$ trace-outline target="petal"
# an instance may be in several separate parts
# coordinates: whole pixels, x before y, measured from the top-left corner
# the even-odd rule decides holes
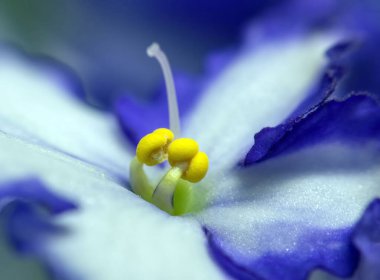
[[[5,184],[3,183],[0,188],[0,199],[3,200],[5,199],[18,200],[35,203],[40,205],[53,214],[57,214],[65,212],[72,209],[77,208],[74,204],[62,198],[57,196],[49,191],[40,181],[34,178],[29,178],[27,179],[21,180],[8,183]]]
[[[266,40],[272,37],[279,37],[288,36],[289,33],[302,33],[309,32],[316,29],[333,30],[339,30],[355,38],[358,44],[354,55],[349,58],[344,64],[350,69],[348,77],[345,80],[340,89],[343,94],[352,91],[368,91],[378,94],[380,85],[376,73],[380,66],[380,57],[377,48],[380,36],[380,23],[378,14],[379,4],[377,1],[368,0],[360,1],[348,1],[343,5],[338,1],[330,0],[314,1],[293,0],[289,1],[285,1],[261,17],[253,19],[253,24],[249,25],[247,33],[248,40],[253,37],[252,44],[256,44],[258,40]]]
[[[129,154],[127,145],[121,141],[117,132],[117,124],[111,115],[99,112],[86,106],[71,96],[72,92],[68,91],[67,87],[63,86],[60,79],[65,78],[64,74],[53,68],[46,68],[44,64],[34,62],[8,49],[1,49],[0,54],[1,63],[0,68],[0,90],[1,94],[0,111],[0,128],[3,133],[13,135],[25,140],[59,150],[105,168],[119,175],[124,175],[128,163],[131,158]]]
[[[68,273],[82,279],[174,279],[184,277],[191,279],[222,279],[224,275],[208,256],[206,248],[206,240],[198,223],[190,217],[172,217],[161,211],[124,188],[107,175],[90,165],[85,164],[71,157],[49,150],[42,151],[37,147],[12,138],[8,136],[0,135],[0,147],[8,147],[0,154],[1,176],[5,179],[10,179],[31,174],[39,175],[50,187],[51,191],[61,194],[79,205],[81,209],[60,216],[56,221],[57,224],[63,226],[69,230],[68,234],[45,240],[42,250],[47,258],[51,259],[56,266],[65,268]]]
[[[196,105],[189,117],[184,120],[184,135],[193,137],[199,141],[200,147],[208,153],[211,167],[217,169],[233,167],[249,148],[249,140],[254,132],[264,127],[277,124],[288,117],[309,95],[314,87],[326,62],[323,54],[330,45],[337,40],[338,35],[313,34],[297,37],[290,37],[279,40],[269,40],[254,47],[241,50],[232,63],[205,88],[200,100]]]
[[[27,272],[29,275],[38,274],[41,279],[45,273],[49,273],[55,274],[58,272],[49,266],[50,260],[43,257],[39,251],[42,241],[49,235],[63,233],[61,228],[51,223],[52,217],[56,215],[76,208],[76,206],[71,202],[50,192],[40,181],[33,178],[26,179],[3,183],[0,185],[0,205],[2,206],[0,210],[1,218],[4,229],[0,234],[0,241],[3,245],[2,253],[0,257],[2,263],[7,262],[6,266],[2,268],[1,277],[16,279],[26,279]],[[11,250],[3,249],[9,247],[11,244],[16,253]],[[49,271],[45,272],[43,267],[49,267]],[[43,263],[37,263],[38,260]]]
[[[378,50],[378,46],[380,42],[380,22],[378,14],[378,11],[380,7],[378,2],[369,0],[370,1],[351,1],[347,7],[348,9],[338,17],[335,20],[340,27],[347,30],[356,37],[358,43],[353,54],[345,63],[349,70],[348,75],[341,87],[341,92],[358,91],[369,91],[379,95],[380,91],[380,84],[377,75],[378,69],[380,69],[380,56]]]
[[[354,232],[353,238],[353,242],[360,252],[361,256],[361,261],[359,269],[355,275],[358,279],[375,280],[380,278],[380,270],[379,266],[380,262],[380,252],[379,248],[380,230],[380,199],[376,199],[371,203],[365,211],[363,215],[357,225]]]
[[[280,155],[313,145],[328,141],[341,141],[359,144],[368,139],[374,139],[380,135],[380,113],[377,101],[364,94],[361,95],[354,95],[343,101],[338,101],[334,100],[324,101],[312,108],[306,113],[298,117],[273,128],[265,128],[255,135],[255,143],[247,155],[243,164],[246,166]]]
[[[358,263],[357,252],[351,241],[351,236],[354,225],[367,204],[375,197],[380,195],[379,165],[380,161],[379,139],[380,111],[378,102],[365,95],[353,96],[342,102],[330,101],[319,107],[308,117],[296,124],[289,132],[289,151],[296,143],[305,148],[291,150],[294,152],[251,166],[245,170],[239,169],[228,175],[221,173],[218,180],[210,191],[213,205],[198,216],[205,227],[211,252],[228,273],[238,277],[257,277],[261,279],[306,279],[311,271],[317,268],[326,270],[337,276],[344,277],[352,275]]]
[[[341,277],[351,275],[357,263],[356,251],[350,243],[350,235],[353,225],[369,201],[380,194],[379,168],[380,154],[377,146],[363,144],[355,149],[340,143],[334,143],[327,145],[319,145],[268,161],[220,178],[211,192],[213,197],[212,205],[198,217],[208,232],[211,251],[215,258],[228,272],[235,271],[232,275],[245,275],[256,276],[260,279],[305,279],[313,269],[321,268]],[[220,258],[229,260],[220,262]]]

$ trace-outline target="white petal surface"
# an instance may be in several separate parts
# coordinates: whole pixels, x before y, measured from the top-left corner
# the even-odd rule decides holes
[[[325,51],[338,41],[338,35],[327,35],[316,34],[308,36],[290,38],[286,40],[275,40],[260,44],[256,47],[241,51],[240,55],[212,82],[202,95],[201,100],[185,123],[184,135],[197,139],[202,149],[209,154],[211,168],[215,170],[230,167],[242,159],[253,143],[253,135],[264,127],[277,125],[287,117],[307,95],[311,89],[317,82],[323,68],[326,64]]]
[[[40,65],[32,63],[24,58],[9,51],[1,50],[0,57],[0,130],[30,141],[44,144],[102,166],[120,174],[126,174],[130,158],[126,145],[119,136],[117,124],[112,116],[92,109],[75,99],[62,82],[57,75]]]
[[[268,253],[288,254],[297,247],[303,234],[308,230],[318,229],[325,230],[344,228],[353,224],[360,216],[362,212],[371,200],[380,195],[380,155],[377,147],[371,145],[353,148],[337,143],[303,150],[294,154],[269,160],[263,163],[244,170],[236,171],[235,175],[219,178],[212,189],[213,204],[199,216],[209,229],[216,231],[226,252],[239,259],[239,263],[248,263]]]
[[[208,256],[205,237],[199,224],[193,218],[171,217],[136,196],[111,180],[104,174],[91,166],[66,156],[0,134],[0,146],[2,150],[0,156],[1,176],[2,180],[16,178],[22,176],[34,174],[41,177],[50,186],[51,190],[72,199],[80,205],[80,210],[62,215],[57,221],[71,229],[68,235],[53,240],[47,243],[46,250],[50,256],[60,264],[69,268],[72,273],[82,279],[100,280],[133,279],[223,279],[224,276]]]

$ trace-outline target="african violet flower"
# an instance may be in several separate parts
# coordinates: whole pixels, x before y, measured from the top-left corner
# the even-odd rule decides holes
[[[253,45],[249,42],[236,54],[226,61],[224,56],[213,57],[219,71],[210,72],[210,78],[195,85],[184,78],[178,89],[183,129],[181,136],[194,138],[209,156],[210,169],[206,179],[192,187],[206,190],[208,200],[201,210],[179,217],[170,216],[128,190],[127,166],[134,156],[134,145],[144,135],[160,127],[167,127],[165,100],[160,97],[151,105],[140,105],[126,98],[120,99],[116,105],[116,112],[124,131],[132,142],[123,141],[112,115],[92,110],[73,98],[67,79],[45,64],[33,63],[7,50],[1,51],[0,86],[1,153],[0,157],[2,185],[0,195],[3,204],[13,201],[7,212],[6,231],[17,251],[37,256],[57,277],[94,279],[179,279],[218,279],[232,276],[241,279],[305,279],[315,269],[322,269],[335,276],[344,277],[354,274],[361,257],[358,277],[377,276],[376,239],[379,201],[375,200],[357,223],[366,206],[379,194],[378,142],[380,121],[379,104],[368,94],[360,93],[347,96],[342,100],[334,100],[334,93],[343,73],[340,61],[347,56],[349,43],[340,43],[342,33],[296,32],[291,36],[266,38]],[[324,55],[327,48],[330,60],[326,62]],[[166,172],[155,168],[156,173]]]

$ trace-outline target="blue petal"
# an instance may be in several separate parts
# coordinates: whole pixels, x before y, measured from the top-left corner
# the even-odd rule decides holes
[[[353,241],[360,253],[361,259],[360,267],[356,275],[358,279],[375,280],[380,279],[380,250],[379,246],[380,236],[380,199],[375,199],[368,207],[361,218],[356,227],[353,236]]]
[[[169,127],[168,123],[168,114],[166,93],[166,89],[162,87],[153,100],[149,103],[139,103],[127,96],[120,97],[115,103],[115,112],[123,131],[132,143],[137,144],[140,139],[145,135],[160,127]],[[182,119],[190,110],[198,98],[200,90],[201,83],[195,79],[184,75],[177,75],[175,77],[175,82],[178,95],[178,103],[180,110],[180,115]]]
[[[12,182],[7,184],[3,184],[0,188],[0,199],[13,199],[36,203],[42,206],[47,209],[50,213],[54,214],[58,214],[75,208],[75,204],[56,195],[51,192],[38,180],[33,178],[34,179],[28,179]]]
[[[280,255],[275,253],[269,253],[263,256],[258,260],[250,263],[248,268],[230,257],[224,252],[221,246],[220,240],[217,240],[213,233],[205,229],[210,253],[216,262],[224,268],[227,273],[237,279],[268,279],[273,280],[277,279],[286,280],[307,279],[311,271],[318,268],[325,270],[335,275],[346,277],[353,274],[358,264],[359,255],[353,244],[351,244],[352,229],[330,230],[312,229],[305,230],[305,232],[297,242],[297,247],[294,251]]]
[[[346,7],[338,2],[333,0],[322,0],[317,2],[310,0],[291,0],[289,1],[283,1],[280,5],[276,6],[263,15],[257,18],[253,18],[252,25],[248,26],[246,36],[253,44],[259,40],[266,40],[269,38],[277,38],[286,37],[290,34],[300,34],[309,33],[316,30],[333,29],[337,26],[331,25],[331,18],[338,17],[340,12],[345,11]]]
[[[270,161],[262,162],[245,169],[239,169],[222,178],[210,191],[212,196],[211,206],[198,216],[206,230],[212,254],[225,270],[235,276],[262,279],[306,279],[313,270],[319,268],[341,277],[351,276],[358,264],[357,251],[351,241],[352,230],[359,216],[368,202],[380,194],[378,174],[379,170],[380,108],[376,100],[367,95],[354,95],[343,101],[325,101],[319,105],[287,130],[280,130],[279,137],[271,141],[275,144],[266,150],[263,159],[273,157]],[[283,152],[283,157],[274,157]]]
[[[207,230],[211,251],[217,262],[234,276],[248,274],[253,280],[256,275],[260,279],[305,279],[315,268],[323,269],[337,276],[344,277],[352,275],[358,263],[357,252],[351,241],[351,233],[354,225],[367,203],[380,194],[378,174],[379,150],[378,145],[372,148],[370,143],[363,142],[360,147],[353,149],[340,143],[330,145],[321,145],[255,165],[246,169],[238,170],[227,177],[222,177],[211,191],[213,197],[209,207],[199,214],[198,218]]]
[[[13,248],[17,252],[42,262],[51,275],[58,279],[58,269],[60,268],[52,264],[52,261],[43,254],[41,249],[43,245],[45,238],[50,237],[53,235],[65,233],[64,228],[58,226],[52,223],[52,217],[77,208],[75,204],[68,200],[51,192],[38,180],[34,178],[29,178],[0,184],[0,193],[1,217],[4,222],[6,237]],[[18,259],[15,265],[21,265],[22,260]],[[6,269],[3,273],[9,273]]]
[[[378,1],[368,0],[362,1],[350,1],[345,13],[343,13],[336,19],[337,25],[351,33],[356,37],[357,43],[354,54],[344,62],[350,71],[341,88],[341,92],[356,91],[369,91],[375,94],[380,94],[380,83],[377,77],[377,73],[380,68],[380,56],[378,50],[378,46],[380,42],[380,23],[379,12],[380,6]]]
[[[328,141],[341,141],[359,144],[364,140],[375,139],[380,136],[380,113],[377,101],[369,96],[365,95],[354,95],[343,101],[338,101],[334,100],[322,102],[305,114],[297,118],[273,128],[265,128],[255,136],[255,143],[247,155],[244,161],[244,165],[246,166],[283,154],[313,145]]]

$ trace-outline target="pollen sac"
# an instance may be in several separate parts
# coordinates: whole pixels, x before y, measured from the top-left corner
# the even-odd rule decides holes
[[[169,145],[168,152],[168,160],[171,166],[182,166],[184,172],[181,178],[194,183],[198,182],[204,178],[208,170],[208,157],[204,152],[200,152],[197,142],[192,139],[185,138],[175,140]]]
[[[172,131],[166,128],[161,128],[154,130],[153,133],[158,134],[160,134],[167,138],[169,144],[170,143],[173,141],[174,137],[174,135]]]
[[[168,159],[171,166],[174,166],[180,163],[187,163],[198,153],[199,149],[197,142],[192,139],[188,138],[179,138],[181,139],[174,140],[170,145],[168,149]]]
[[[160,128],[149,134],[148,134],[141,139],[137,146],[136,153],[137,158],[140,162],[150,166],[156,165],[166,160],[167,156],[168,147],[174,137],[173,133],[168,129],[164,128]]]
[[[190,162],[188,167],[186,171],[183,175],[182,178],[193,183],[195,183],[201,181],[205,176],[207,174],[208,168],[209,163],[207,154],[203,152],[198,152],[192,159]]]

